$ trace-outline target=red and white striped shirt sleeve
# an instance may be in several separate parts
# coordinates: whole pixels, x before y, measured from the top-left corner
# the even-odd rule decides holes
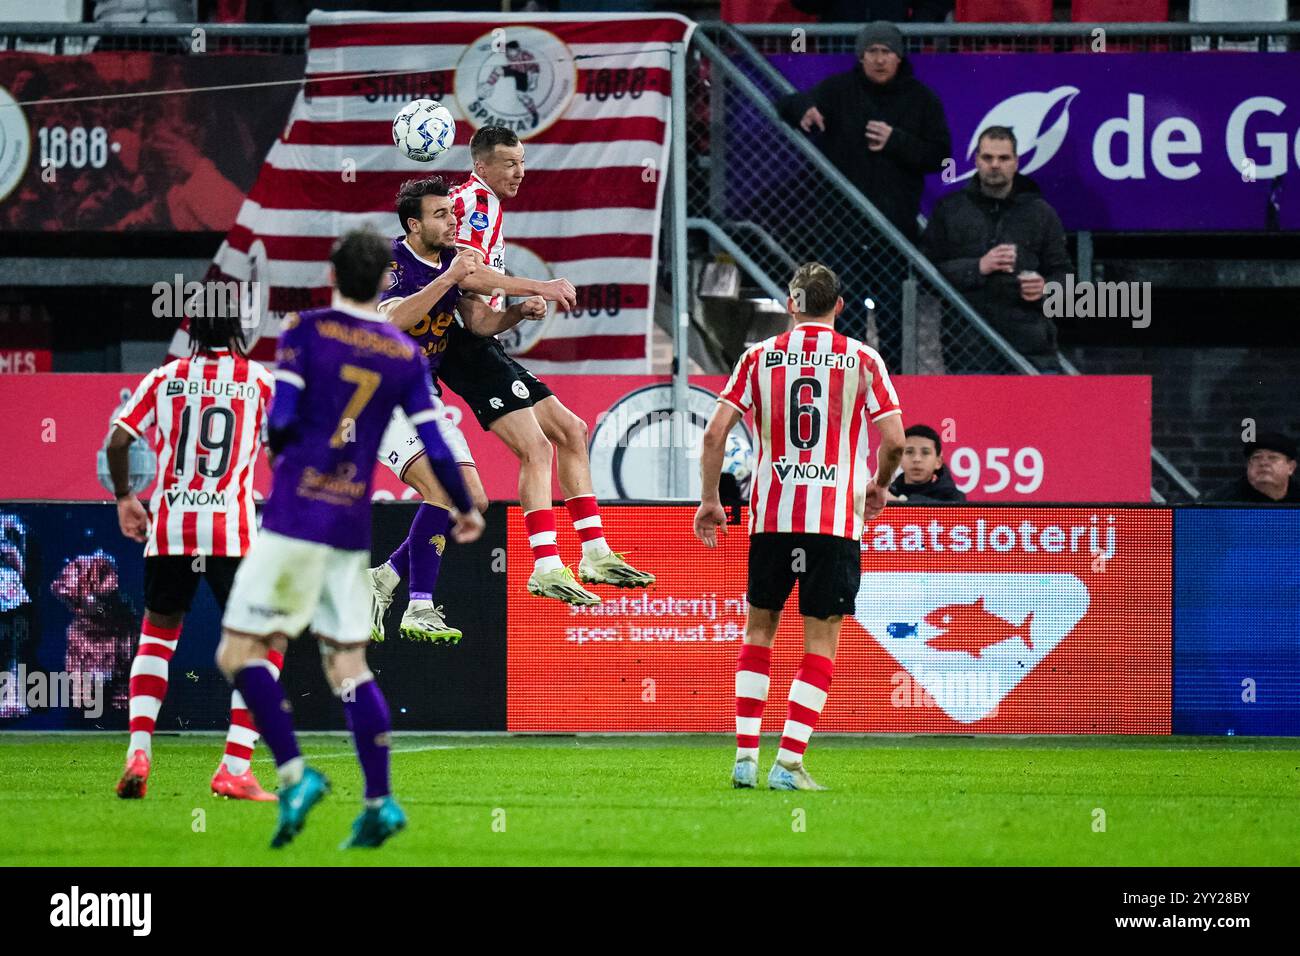
[[[764,343],[758,343],[750,348],[739,360],[728,382],[719,397],[719,401],[727,403],[743,414],[748,412],[753,405],[754,386],[758,355],[762,352]]]
[[[891,415],[902,415],[899,399],[883,359],[877,351],[867,346],[862,346],[861,356],[863,364],[871,376],[871,383],[867,398],[867,415],[873,423]]]
[[[142,438],[146,430],[155,423],[157,407],[157,387],[164,374],[165,366],[152,371],[142,379],[125,405],[113,420],[112,425],[121,427],[136,438]]]
[[[472,248],[488,260],[496,224],[501,214],[499,202],[489,188],[478,187],[459,190],[453,204],[453,213],[457,223],[456,246]]]

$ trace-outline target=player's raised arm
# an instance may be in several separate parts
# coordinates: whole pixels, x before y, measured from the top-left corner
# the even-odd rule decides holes
[[[557,302],[566,310],[572,310],[577,304],[576,290],[569,280],[562,278],[551,280],[537,280],[508,275],[482,266],[471,276],[459,284],[463,290],[489,297],[500,295],[515,296],[539,296],[545,300]],[[478,264],[483,266],[483,253],[469,245],[461,245],[462,249],[475,257]]]
[[[380,301],[378,308],[396,328],[404,332],[409,330],[428,315],[454,286],[460,285],[479,268],[479,261],[471,250],[462,250],[452,261],[449,267],[417,292],[403,298],[394,298]]]
[[[539,296],[533,296],[503,311],[494,310],[483,300],[473,296],[461,298],[457,304],[457,310],[468,330],[477,336],[492,336],[508,330],[524,320],[540,320],[546,318],[547,310],[546,301]]]

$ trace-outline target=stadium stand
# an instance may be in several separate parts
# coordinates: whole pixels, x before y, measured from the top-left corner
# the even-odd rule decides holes
[[[955,11],[955,21],[962,23],[1042,23],[1051,22],[1053,18],[1053,9],[1052,0],[958,0]]]
[[[1147,23],[1168,21],[1169,17],[1169,0],[1074,0],[1071,4],[1071,19],[1075,22],[1101,23],[1122,22],[1138,22]]]
[[[788,0],[723,0],[721,7],[722,20],[733,23],[757,23],[786,22],[793,23],[812,22],[817,18],[799,10]]]

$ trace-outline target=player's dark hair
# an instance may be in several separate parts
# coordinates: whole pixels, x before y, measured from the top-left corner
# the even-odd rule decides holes
[[[189,317],[188,331],[190,338],[191,356],[227,347],[233,354],[246,355],[246,350],[241,319],[238,314],[226,316],[212,316],[202,315]]]
[[[986,138],[990,139],[1010,141],[1012,148],[1013,155],[1018,155],[1018,144],[1014,133],[1009,127],[998,125],[992,125],[981,131],[977,140],[977,147]]]
[[[335,274],[335,286],[342,296],[356,301],[365,302],[375,298],[379,291],[379,286],[391,260],[391,249],[389,241],[370,228],[361,228],[349,232],[339,238],[331,249],[330,258]]]
[[[938,434],[932,427],[922,424],[915,424],[905,428],[905,437],[909,438],[914,437],[920,437],[929,439],[934,443],[935,449],[937,455],[942,453],[942,443]]]
[[[796,305],[796,311],[805,315],[822,316],[832,312],[840,295],[840,287],[838,278],[832,270],[823,264],[815,262],[807,262],[796,270],[788,285],[789,293]]]
[[[439,177],[434,176],[425,178],[406,180],[400,187],[396,199],[396,209],[403,234],[409,233],[408,219],[414,218],[418,220],[422,218],[422,199],[426,196],[448,196],[451,188]]]
[[[491,157],[495,148],[500,145],[510,147],[518,145],[519,139],[516,133],[508,128],[499,126],[486,126],[478,129],[474,134],[470,142],[471,156],[473,161],[485,160]]]

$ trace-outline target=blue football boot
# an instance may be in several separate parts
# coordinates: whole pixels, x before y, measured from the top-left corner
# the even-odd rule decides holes
[[[407,818],[393,798],[389,795],[379,807],[367,807],[354,822],[351,836],[341,845],[340,849],[357,848],[376,848],[407,826]]]

